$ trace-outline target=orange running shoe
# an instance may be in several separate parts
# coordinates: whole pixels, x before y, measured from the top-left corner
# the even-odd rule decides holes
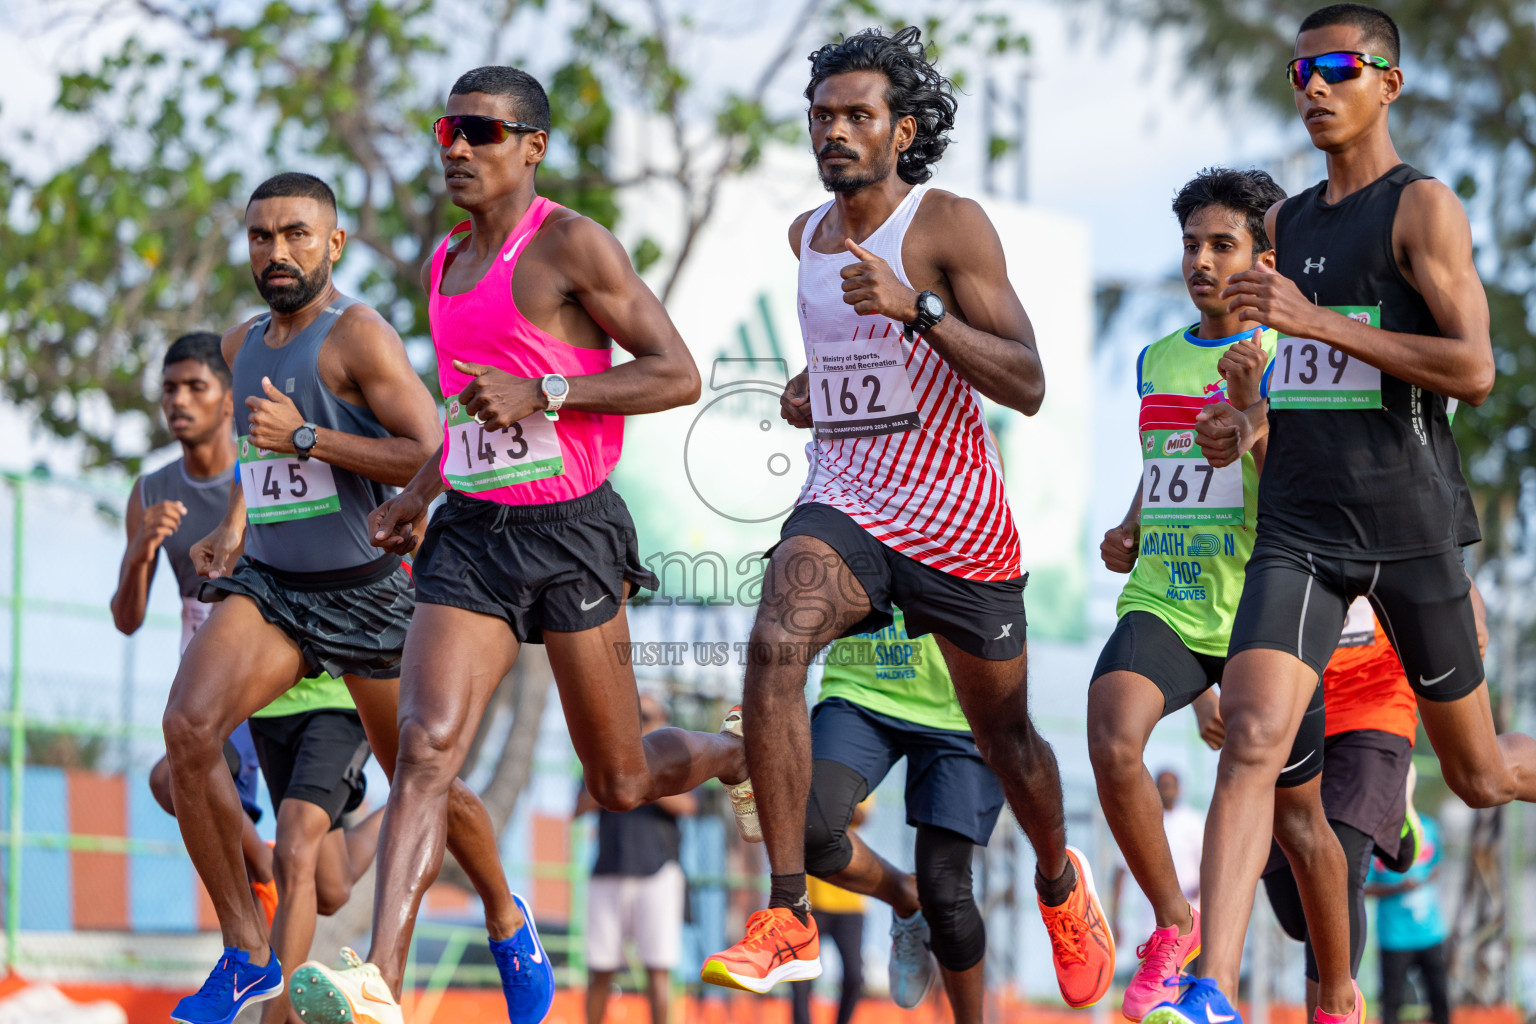
[[[812,980],[820,976],[822,969],[819,957],[819,937],[814,921],[804,925],[788,908],[768,908],[752,915],[748,920],[745,938],[730,948],[707,958],[700,974],[703,981],[716,985],[763,994],[780,981]]]
[[[274,921],[279,902],[277,888],[274,880],[269,882],[251,882],[251,888],[258,903],[264,911],[267,923],[270,931]]]
[[[1106,994],[1112,981],[1115,961],[1115,944],[1094,885],[1091,872],[1082,853],[1069,845],[1066,855],[1077,874],[1077,884],[1064,904],[1051,908],[1041,903],[1040,908],[1052,945],[1055,968],[1062,997],[1069,1006],[1080,1008],[1094,1004]]]

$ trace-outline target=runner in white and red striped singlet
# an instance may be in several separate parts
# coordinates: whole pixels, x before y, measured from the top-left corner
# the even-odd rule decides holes
[[[898,606],[911,636],[934,633],[978,747],[998,777],[1038,856],[1037,885],[1064,999],[1076,1007],[1095,1002],[1110,985],[1115,950],[1085,862],[1066,844],[1057,761],[1027,716],[1024,587],[1018,536],[1003,490],[1001,466],[985,427],[981,397],[1031,416],[1044,400],[1044,378],[1030,322],[1010,283],[998,234],[978,203],[925,185],[946,146],[956,107],[950,84],[929,62],[916,27],[889,36],[869,29],[813,53],[808,125],[820,175],[834,199],[794,220],[788,240],[799,261],[799,310],[808,368],[787,385],[780,408],[789,424],[813,429],[808,480],[769,557],[746,675],[743,720],[751,779],[773,875],[768,908],[751,917],[744,940],[705,961],[703,978],[716,984],[764,993],[777,982],[819,976],[819,942],[806,893],[804,850],[813,753],[803,692],[808,661],[836,638],[888,627]],[[833,875],[849,865],[818,864]]]

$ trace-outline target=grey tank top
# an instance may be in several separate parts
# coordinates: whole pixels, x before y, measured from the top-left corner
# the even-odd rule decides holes
[[[166,466],[140,478],[140,498],[144,509],[165,501],[180,501],[187,509],[176,531],[163,541],[161,547],[175,577],[182,604],[182,651],[186,647],[195,631],[206,617],[210,606],[197,599],[202,580],[196,572],[190,557],[190,548],[219,525],[228,506],[231,475],[226,473],[210,478],[195,478],[187,473],[183,459],[179,458]]]
[[[316,459],[301,464],[296,456],[262,452],[243,440],[249,429],[249,411],[244,400],[250,396],[266,397],[261,382],[264,376],[291,398],[307,423],[367,438],[384,438],[391,435],[369,409],[338,399],[321,380],[317,362],[321,347],[343,311],[358,300],[340,297],[283,347],[271,348],[264,341],[270,315],[259,317],[250,328],[233,364],[234,408],[242,486],[245,490],[248,512],[245,552],[249,557],[277,569],[292,572],[323,572],[349,569],[377,561],[383,553],[369,544],[366,518],[372,510],[396,493],[396,489]]]

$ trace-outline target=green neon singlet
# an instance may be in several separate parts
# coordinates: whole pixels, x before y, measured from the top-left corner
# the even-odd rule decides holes
[[[1258,474],[1251,452],[1240,463],[1218,471],[1209,465],[1194,442],[1195,418],[1208,403],[1226,400],[1226,384],[1216,369],[1222,354],[1252,332],[1210,341],[1196,337],[1192,328],[1175,332],[1144,349],[1138,362],[1141,446],[1143,460],[1140,546],[1138,558],[1116,606],[1117,617],[1138,610],[1156,615],[1170,626],[1193,652],[1225,658],[1234,615],[1243,587],[1245,566],[1254,546]],[[1277,335],[1266,329],[1261,342],[1270,362],[1264,375],[1265,395],[1274,363]]]
[[[834,642],[828,650],[818,702],[837,696],[875,712],[936,729],[970,732],[971,728],[960,708],[939,647],[931,633],[914,639],[906,633],[903,613],[896,608],[893,624],[879,631],[842,638]]]

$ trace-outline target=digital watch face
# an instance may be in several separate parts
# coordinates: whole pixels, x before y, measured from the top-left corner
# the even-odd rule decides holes
[[[547,378],[544,384],[546,394],[551,397],[563,397],[566,393],[568,389],[568,382],[562,377]]]

